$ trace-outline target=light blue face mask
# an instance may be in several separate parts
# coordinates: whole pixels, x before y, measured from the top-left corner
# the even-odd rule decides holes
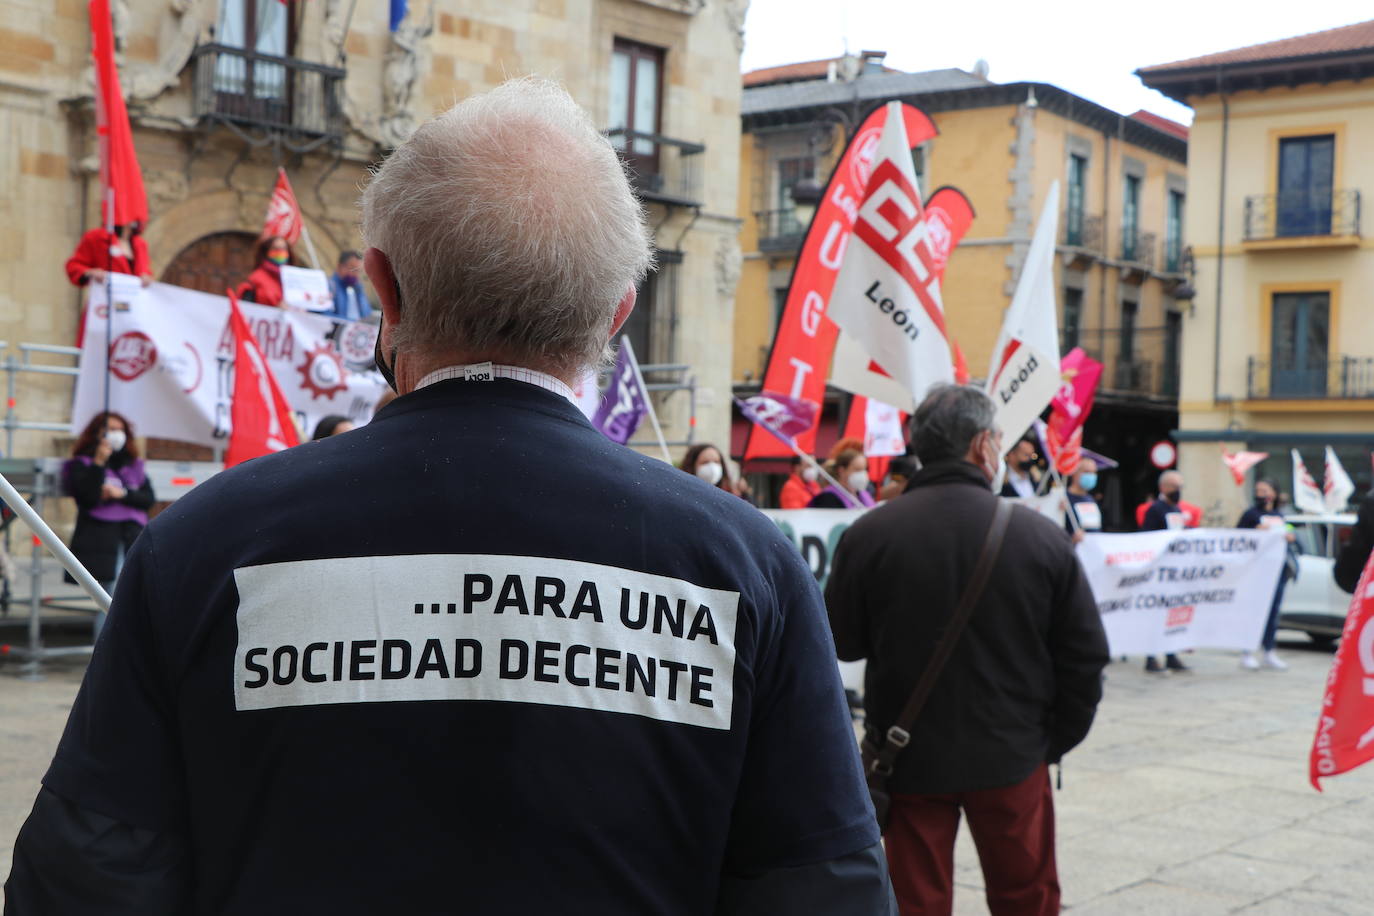
[[[1096,486],[1098,481],[1098,477],[1097,473],[1087,472],[1080,475],[1079,480],[1080,486],[1086,491],[1092,491]]]

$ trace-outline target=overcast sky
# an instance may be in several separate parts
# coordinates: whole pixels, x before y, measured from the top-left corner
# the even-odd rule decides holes
[[[1142,108],[1189,124],[1191,110],[1140,84],[1134,69],[1374,19],[1374,5],[1367,0],[1301,0],[1294,2],[1233,3],[1216,0],[1138,0],[1130,3],[1057,0],[950,0],[934,3],[917,0],[752,0],[747,18],[743,70],[838,56],[845,50],[885,49],[889,66],[910,71],[955,67],[970,70],[980,57],[990,64],[989,78],[996,82],[1036,81],[1050,83],[1126,114]]]

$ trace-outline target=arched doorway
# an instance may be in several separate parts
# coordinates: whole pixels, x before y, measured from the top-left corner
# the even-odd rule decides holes
[[[218,295],[244,281],[255,266],[253,255],[257,237],[250,232],[226,231],[204,236],[184,248],[163,271],[160,282]]]

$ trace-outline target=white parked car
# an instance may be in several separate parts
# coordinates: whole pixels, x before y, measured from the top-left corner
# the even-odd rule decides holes
[[[1284,519],[1294,530],[1299,558],[1299,576],[1288,583],[1280,609],[1280,628],[1305,632],[1315,643],[1328,644],[1338,638],[1343,630],[1351,596],[1339,588],[1333,577],[1334,560],[1356,520],[1355,514],[1289,515]]]

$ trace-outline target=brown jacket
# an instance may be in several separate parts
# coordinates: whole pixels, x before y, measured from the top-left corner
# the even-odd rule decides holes
[[[1031,510],[1016,507],[997,563],[980,601],[912,731],[912,741],[899,757],[889,789],[899,793],[939,793],[1001,787],[1020,782],[1043,761],[1056,761],[1086,736],[1101,696],[1101,672],[1108,660],[1107,644],[1095,601],[1065,531]],[[825,596],[839,658],[846,660],[868,659],[864,700],[870,730],[885,733],[907,701],[977,561],[997,501],[980,470],[965,461],[932,464],[918,472],[902,496],[869,512],[848,529],[838,546]]]

